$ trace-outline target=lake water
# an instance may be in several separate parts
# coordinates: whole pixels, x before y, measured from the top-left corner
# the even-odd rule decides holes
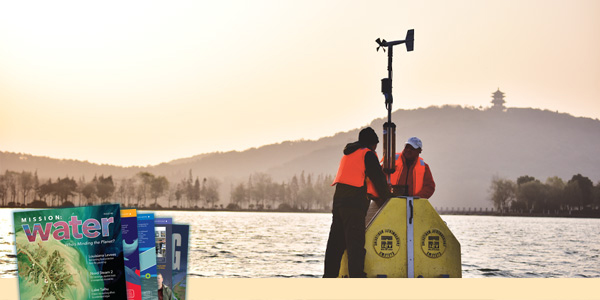
[[[229,212],[173,212],[157,212],[156,216],[172,216],[176,223],[191,224],[190,251],[188,276],[195,277],[244,278],[269,278],[288,277],[292,278],[321,277],[323,270],[323,260],[328,233],[331,222],[331,214]],[[441,215],[443,219],[461,244],[463,277],[527,278],[600,278],[600,219],[539,218]],[[16,264],[12,217],[12,209],[0,209],[0,277],[16,277]]]

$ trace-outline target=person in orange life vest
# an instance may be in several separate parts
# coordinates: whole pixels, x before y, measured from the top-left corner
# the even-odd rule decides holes
[[[369,204],[366,182],[368,177],[380,196],[386,199],[391,196],[388,185],[375,151],[379,140],[373,128],[368,127],[360,131],[358,141],[346,145],[334,183],[336,187],[333,199],[332,222],[325,255],[324,278],[336,278],[339,274],[340,265],[344,250],[348,252],[348,267],[350,277],[366,277],[364,270],[365,248],[365,218]]]
[[[425,198],[429,199],[433,194],[435,190],[435,184],[429,166],[419,155],[422,151],[422,141],[416,137],[411,137],[405,144],[404,150],[400,153],[396,155],[396,171],[391,175],[390,179],[392,186],[392,194],[395,196],[416,196],[420,198]]]

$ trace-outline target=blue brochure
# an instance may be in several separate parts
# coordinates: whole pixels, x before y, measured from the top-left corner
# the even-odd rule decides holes
[[[138,236],[139,242],[141,279],[142,299],[145,300],[158,300],[157,290],[158,291],[157,277],[155,233],[154,214],[138,214]]]
[[[181,300],[186,300],[186,278],[188,262],[189,232],[189,225],[172,224],[172,231],[173,253],[172,275],[173,283],[173,293],[176,299]]]
[[[162,285],[167,286],[167,288],[172,290],[173,287],[172,274],[172,218],[155,218],[155,229],[157,270],[157,280],[159,284],[162,280]],[[163,288],[159,285],[159,289]]]

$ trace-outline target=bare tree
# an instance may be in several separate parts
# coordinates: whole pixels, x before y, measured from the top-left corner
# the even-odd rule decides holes
[[[6,206],[5,200],[8,195],[8,186],[6,177],[4,174],[0,174],[0,197],[2,201],[2,206]]]
[[[153,197],[155,201],[154,206],[157,207],[157,202],[159,197],[163,195],[165,191],[168,191],[169,185],[169,183],[165,176],[160,176],[155,178],[154,178],[151,183],[151,193],[152,199]]]
[[[496,209],[502,212],[506,212],[508,209],[510,203],[516,199],[516,185],[513,181],[506,179],[500,178],[495,175],[490,186],[491,194],[491,199]]]
[[[115,189],[114,183],[112,179],[112,176],[105,177],[101,175],[96,183],[96,188],[98,197],[100,198],[101,202],[105,202],[108,200],[107,199],[111,198],[114,193]]]
[[[17,200],[17,189],[18,173],[13,171],[6,170],[5,173],[5,183],[7,187],[7,190],[10,195],[10,199],[9,204],[12,203],[12,205],[18,205]]]
[[[242,208],[247,200],[247,191],[245,187],[244,183],[240,183],[231,189],[231,203],[238,205],[238,207]]]
[[[220,185],[220,181],[217,179],[213,177],[208,177],[210,178],[206,178],[206,179],[203,192],[204,192],[204,197],[206,200],[208,207],[212,207],[218,202],[220,197],[219,196],[218,190]]]
[[[146,172],[140,172],[136,175],[141,183],[138,186],[138,206],[140,206],[140,200],[143,200],[144,206],[146,206],[146,202],[148,194],[149,194],[151,185],[153,180],[155,177],[152,173]]]

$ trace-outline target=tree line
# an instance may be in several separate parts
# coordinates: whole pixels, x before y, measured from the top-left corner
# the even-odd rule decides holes
[[[125,207],[148,208],[211,209],[223,208],[219,191],[222,182],[212,177],[203,178],[193,177],[191,169],[188,176],[173,184],[165,176],[158,176],[148,172],[140,172],[131,177],[117,180],[110,176],[95,176],[89,181],[82,177],[78,178],[66,176],[62,178],[40,180],[36,172],[18,172],[7,170],[4,174],[0,174],[0,205],[4,207],[51,207],[97,205],[104,203],[119,203]],[[251,175],[243,182],[231,186],[228,209],[271,210],[299,211],[322,210],[329,210],[334,190],[331,186],[334,176],[306,174],[303,172],[286,181],[277,182],[267,173],[256,173]]]
[[[211,207],[220,200],[218,190],[220,183],[216,178],[204,178],[201,184],[199,177],[193,178],[190,170],[189,177],[172,186],[165,176],[157,176],[149,172],[140,172],[132,177],[119,180],[114,180],[112,176],[96,176],[91,180],[87,182],[83,176],[77,179],[67,176],[63,178],[40,180],[36,172],[18,172],[6,170],[4,174],[0,174],[0,204],[5,207],[79,206],[88,205],[97,205],[103,203],[119,203],[126,207],[151,208],[164,207],[158,203],[161,198],[168,208],[190,208]]]
[[[496,210],[500,212],[508,212],[525,214],[530,213],[555,215],[564,214],[570,214],[574,211],[596,211],[600,210],[600,181],[595,186],[589,178],[579,174],[573,175],[570,180],[566,181],[556,176],[547,178],[545,183],[531,176],[526,175],[518,177],[516,181],[498,177],[493,177],[490,188],[491,200]]]
[[[291,179],[279,183],[274,181],[271,176],[265,173],[256,173],[250,176],[247,181],[231,186],[230,203],[227,208],[234,209],[241,209],[298,211],[321,210],[328,210],[331,204],[334,190],[331,186],[334,177],[330,175],[320,175],[316,176],[312,174],[305,175],[303,171],[299,176],[295,174]]]

